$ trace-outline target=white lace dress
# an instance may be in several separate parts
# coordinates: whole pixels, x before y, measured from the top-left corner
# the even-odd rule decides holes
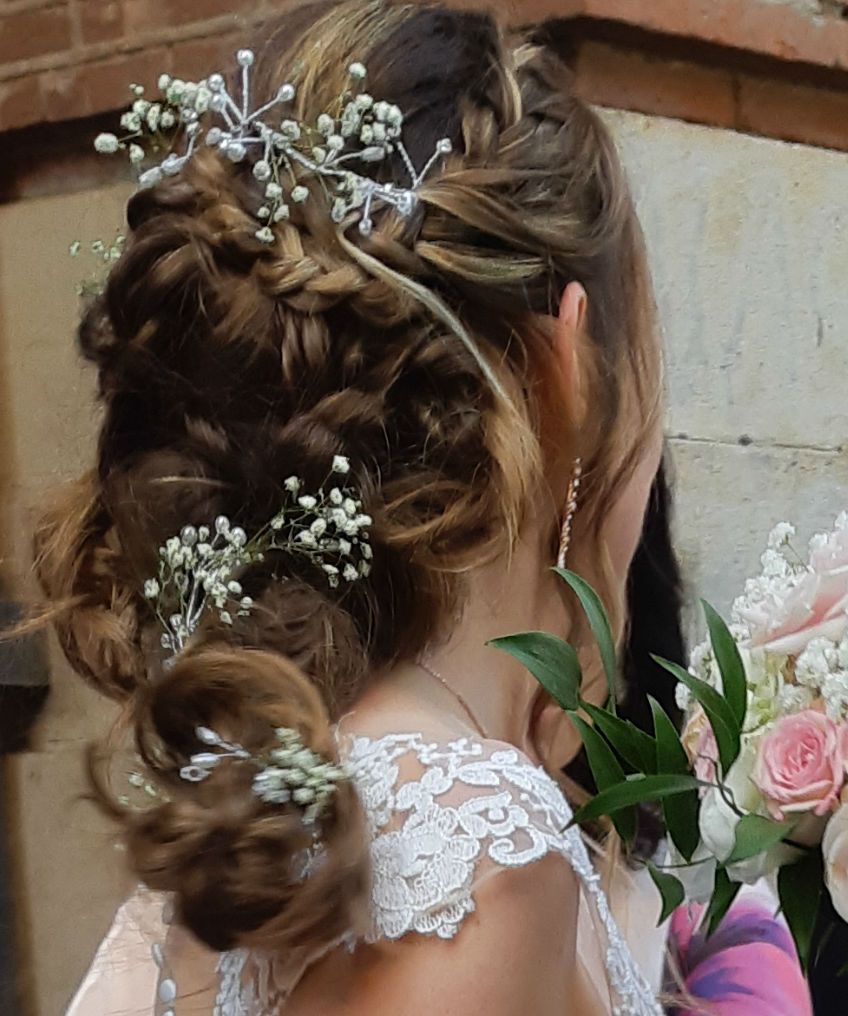
[[[436,744],[420,734],[394,734],[378,738],[352,737],[342,747],[367,814],[372,840],[372,919],[367,941],[396,940],[413,933],[452,940],[475,908],[475,890],[485,880],[506,869],[530,865],[551,854],[562,856],[575,871],[583,890],[578,956],[588,937],[595,952],[600,946],[606,984],[599,986],[613,1016],[656,1016],[664,1010],[655,1000],[655,988],[637,964],[618,926],[578,829],[567,828],[572,812],[554,780],[513,747],[499,742],[467,738]],[[168,927],[168,901],[142,890],[121,908],[66,1016],[178,1016],[183,1011],[214,1016],[278,1016],[306,965],[301,957],[279,958],[241,950],[214,956],[201,953],[184,932]],[[661,935],[642,908],[635,932],[652,943],[646,954],[662,954]],[[193,1005],[180,1008],[179,999],[194,998]]]

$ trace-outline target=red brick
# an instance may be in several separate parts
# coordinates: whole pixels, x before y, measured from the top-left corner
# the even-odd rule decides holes
[[[585,43],[580,49],[576,67],[578,91],[589,101],[610,107],[654,114],[718,126],[732,126],[735,120],[735,102],[733,78],[728,72],[682,61],[651,58],[639,53],[599,43]]]
[[[738,129],[781,139],[848,151],[848,91],[841,92],[765,79],[746,77],[739,82],[739,108],[737,125]]]
[[[848,70],[848,22],[841,17],[839,7],[832,7],[819,16],[770,0],[500,0],[496,6],[513,21],[527,24],[551,18],[564,19],[579,18],[630,25],[655,33],[694,39],[777,58]],[[491,9],[493,0],[449,0],[465,7]]]
[[[38,75],[29,75],[0,84],[0,131],[10,130],[41,121],[44,115],[43,100]]]
[[[47,119],[51,122],[92,115],[110,110],[122,110],[131,106],[132,98],[128,87],[132,83],[144,84],[151,93],[160,74],[171,69],[170,53],[163,48],[129,54],[103,61],[46,73],[43,77],[43,86]]]
[[[70,18],[66,3],[53,6],[0,15],[0,64],[15,62],[69,49],[72,43]]]
[[[80,23],[83,42],[89,44],[111,41],[123,37],[125,33],[124,10],[121,0],[77,0],[77,7]]]
[[[136,32],[147,32],[159,29],[192,23],[201,23],[227,15],[235,22],[239,19],[239,15],[251,14],[255,10],[256,0],[123,0],[126,34],[130,39]]]
[[[174,73],[179,76],[190,80],[208,76],[215,71],[226,72],[233,66],[234,55],[238,49],[252,41],[248,31],[240,33],[230,33],[199,39],[189,40],[175,44],[172,48],[173,56],[172,60]]]

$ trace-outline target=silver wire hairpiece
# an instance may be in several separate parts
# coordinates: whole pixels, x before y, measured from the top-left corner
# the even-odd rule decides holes
[[[240,94],[232,95],[222,74],[216,73],[196,83],[165,75],[159,78],[160,99],[146,100],[144,86],[132,84],[133,106],[120,120],[126,136],[103,132],[95,139],[95,150],[107,155],[126,150],[131,163],[140,169],[148,155],[144,142],[154,151],[169,150],[165,157],[139,174],[139,187],[148,187],[179,173],[201,145],[212,146],[234,163],[244,162],[252,151],[258,155],[253,167],[254,177],[265,186],[263,202],[254,214],[264,224],[256,230],[256,238],[265,243],[274,243],[273,226],[289,218],[291,205],[307,201],[311,192],[299,181],[306,172],[334,188],[330,217],[340,225],[352,212],[360,212],[359,231],[367,236],[373,229],[372,211],[375,203],[391,206],[406,218],[413,214],[417,203],[417,190],[440,158],[452,152],[451,139],[440,139],[432,156],[421,170],[416,170],[402,141],[404,115],[397,105],[375,99],[361,88],[368,72],[363,64],[355,61],[348,68],[350,84],[331,109],[319,115],[314,125],[279,115],[279,107],[290,106],[297,95],[295,85],[284,83],[270,101],[251,110],[252,69],[256,59],[252,50],[242,49],[235,55],[240,71]],[[379,182],[350,168],[351,163],[379,163],[395,152],[400,156],[410,181],[408,186]],[[184,151],[176,151],[185,135]]]
[[[276,805],[292,803],[304,810],[304,821],[310,826],[320,817],[339,784],[350,777],[345,768],[328,761],[304,745],[298,732],[289,728],[276,728],[275,733],[277,746],[260,755],[253,755],[239,744],[226,741],[208,727],[196,727],[195,734],[199,741],[213,750],[196,753],[190,757],[189,764],[180,770],[182,780],[195,783],[205,781],[224,760],[235,759],[252,763],[258,770],[252,784],[253,793],[261,800]]]

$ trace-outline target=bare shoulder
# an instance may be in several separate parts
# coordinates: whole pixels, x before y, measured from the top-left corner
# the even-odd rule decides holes
[[[538,1016],[569,1016],[583,1011],[574,1006],[574,987],[568,971],[574,971],[579,890],[574,874],[561,856],[549,855],[531,866],[494,869],[477,889],[475,911],[465,919],[456,937],[446,941],[436,936],[414,935],[361,947],[351,954],[339,951],[313,968],[300,984],[286,1010],[286,1016],[369,1016],[378,1011],[396,1016],[466,1016],[477,1008],[485,1008],[487,1016],[513,1016],[518,1012],[530,1012]]]

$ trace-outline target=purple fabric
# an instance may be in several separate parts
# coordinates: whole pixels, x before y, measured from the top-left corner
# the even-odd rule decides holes
[[[761,902],[751,899],[742,899],[733,906],[713,936],[708,939],[699,928],[702,906],[680,907],[672,917],[670,933],[671,952],[689,996],[704,1004],[698,1008],[681,1007],[676,1011],[681,1016],[769,1016],[812,1016],[812,1007],[808,988],[799,964],[792,939],[784,923]]]

